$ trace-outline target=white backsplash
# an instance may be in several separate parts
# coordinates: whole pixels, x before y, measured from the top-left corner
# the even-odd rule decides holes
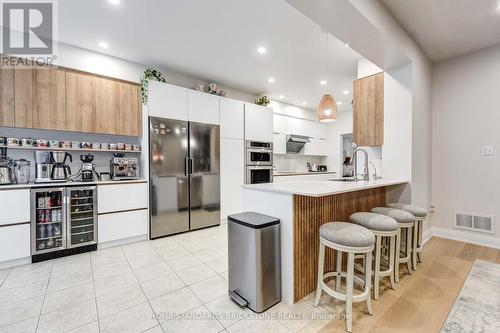
[[[273,163],[276,168],[276,172],[289,172],[287,171],[296,172],[300,172],[307,171],[307,162],[314,164],[326,164],[326,157],[311,156],[299,155],[301,154],[295,155],[290,154],[286,155],[278,155],[274,154],[273,157]],[[331,171],[330,170],[329,165],[327,170]]]
[[[140,144],[139,137],[122,136],[81,133],[58,131],[26,129],[0,127],[0,137],[7,137],[41,139],[52,139],[61,141],[66,140],[71,141],[109,143],[119,143]],[[94,163],[97,172],[109,172],[109,166],[112,153],[99,151],[91,152],[69,151],[73,158],[73,162],[67,164],[70,166],[72,174],[76,174],[81,167],[80,155],[91,153],[94,157]],[[21,159],[25,159],[31,162],[30,181],[33,181],[35,177],[35,171],[34,150],[19,150],[7,148],[7,156],[15,160]],[[141,154],[133,153],[126,153],[126,156],[141,158]],[[139,175],[143,176],[142,170]]]

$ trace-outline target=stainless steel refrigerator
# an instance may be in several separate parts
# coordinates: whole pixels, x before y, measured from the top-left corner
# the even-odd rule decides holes
[[[150,178],[150,239],[220,224],[220,132],[218,125],[214,125],[153,117],[149,117]]]

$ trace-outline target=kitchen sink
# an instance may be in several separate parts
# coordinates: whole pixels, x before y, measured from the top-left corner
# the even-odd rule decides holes
[[[352,182],[356,181],[355,179],[351,178],[340,178],[338,179],[328,179],[331,181],[348,182]]]

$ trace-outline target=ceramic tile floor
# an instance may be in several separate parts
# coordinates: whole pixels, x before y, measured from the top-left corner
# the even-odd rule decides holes
[[[323,311],[321,307],[317,309],[311,305],[311,297],[292,306],[279,304],[266,312],[267,318],[259,317],[249,310],[240,308],[230,300],[227,294],[227,224],[216,227],[156,240],[139,242],[45,262],[0,270],[0,332],[38,332],[43,333],[72,332],[76,333],[113,332],[125,333],[146,332],[150,333],[171,332],[232,332],[314,332],[327,322],[310,319],[311,314]],[[288,313],[305,314],[307,318],[289,318]]]

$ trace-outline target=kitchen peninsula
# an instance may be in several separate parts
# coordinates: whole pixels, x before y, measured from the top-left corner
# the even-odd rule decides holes
[[[353,213],[361,211],[368,211],[375,206],[385,206],[387,189],[403,189],[409,182],[405,180],[379,179],[380,180],[350,182],[329,180],[297,181],[249,185],[243,185],[244,201],[244,210],[257,212],[279,218],[281,222],[281,271],[282,299],[285,303],[292,304],[306,296],[316,289],[318,251],[319,245],[319,229],[322,224],[333,221],[349,221],[349,216]],[[325,270],[333,268],[334,259],[331,253],[327,252]]]

